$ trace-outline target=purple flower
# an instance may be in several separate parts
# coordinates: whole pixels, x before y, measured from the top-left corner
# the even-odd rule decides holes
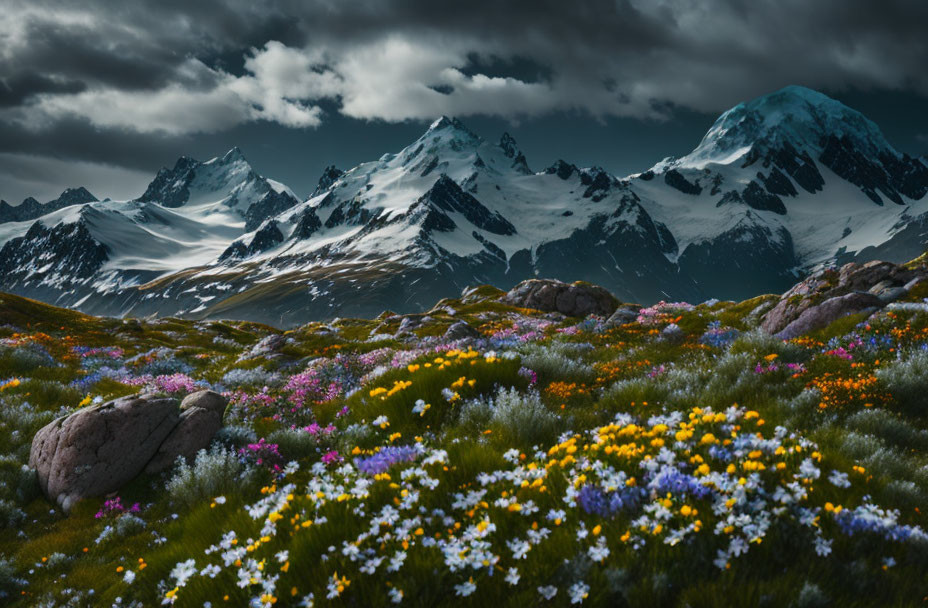
[[[322,463],[327,465],[332,464],[336,462],[340,462],[342,459],[336,450],[331,450],[324,455],[321,459]]]
[[[137,502],[127,509],[121,502],[121,498],[117,496],[114,498],[106,500],[100,510],[95,515],[96,520],[111,515],[119,515],[126,512],[135,513],[140,512],[140,506]]]
[[[374,475],[380,474],[385,472],[398,463],[415,461],[419,454],[419,450],[414,446],[406,445],[408,446],[391,446],[385,447],[371,456],[356,459],[355,463],[359,470],[365,474]]]
[[[607,492],[597,485],[587,484],[580,489],[577,499],[580,506],[585,512],[607,518],[613,516],[621,510],[633,510],[638,506],[643,495],[643,489],[636,487],[626,487],[615,491]]]
[[[535,385],[537,382],[537,373],[533,370],[529,368],[522,366],[518,371],[519,376],[527,379],[530,385]]]

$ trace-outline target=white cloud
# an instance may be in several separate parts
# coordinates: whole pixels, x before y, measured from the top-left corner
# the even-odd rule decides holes
[[[537,12],[495,2],[423,12],[416,3],[334,3],[291,7],[275,16],[290,20],[301,35],[284,39],[310,41],[302,48],[265,40],[262,28],[274,11],[255,11],[246,0],[224,0],[229,19],[202,24],[202,37],[190,34],[197,12],[158,12],[135,6],[107,21],[90,9],[55,12],[22,0],[12,0],[14,11],[0,27],[0,58],[14,64],[39,38],[26,35],[26,24],[45,23],[45,40],[59,40],[49,34],[82,27],[107,33],[90,40],[116,41],[109,50],[94,45],[79,62],[87,89],[79,93],[45,93],[30,97],[31,105],[0,111],[0,121],[15,121],[39,129],[63,117],[83,117],[100,127],[150,133],[182,134],[219,131],[250,121],[270,121],[297,128],[315,128],[324,118],[319,103],[330,100],[346,117],[392,121],[478,114],[516,118],[566,110],[582,111],[598,117],[621,116],[662,119],[673,105],[710,113],[792,83],[828,89],[880,87],[928,92],[928,78],[924,78],[922,32],[892,10],[875,16],[872,10],[836,1],[810,3],[804,0],[756,0],[748,9],[736,1],[715,3],[711,8],[685,0],[634,0],[577,2],[576,7],[538,0]],[[547,76],[540,81],[473,72],[473,54],[507,61],[522,57],[540,66]],[[96,52],[151,58],[154,85],[132,81],[121,64],[92,70]],[[233,74],[195,60],[257,41],[264,44],[245,53],[243,74]],[[180,47],[166,59],[163,49]]]

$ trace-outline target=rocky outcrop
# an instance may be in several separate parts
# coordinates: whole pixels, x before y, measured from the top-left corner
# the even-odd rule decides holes
[[[610,327],[633,323],[636,321],[641,307],[637,305],[625,305],[615,310],[605,323]]]
[[[444,334],[444,339],[449,341],[468,340],[479,339],[481,336],[480,332],[478,331],[465,321],[459,321],[452,324]]]
[[[147,396],[127,396],[96,406],[85,408],[55,420],[38,431],[32,442],[29,465],[36,470],[40,486],[45,495],[67,511],[79,500],[114,492],[143,472],[157,472],[170,466],[178,456],[189,457],[206,446],[221,426],[226,399],[211,391],[201,391],[187,397],[179,407],[176,399]]]
[[[585,316],[591,314],[610,316],[616,309],[619,303],[614,296],[602,287],[582,282],[576,282],[571,284],[549,279],[531,279],[518,284],[501,298],[502,302],[515,306],[540,310],[544,312],[559,312],[568,316]]]
[[[775,335],[782,339],[790,339],[826,327],[834,321],[845,316],[866,312],[875,312],[886,304],[876,296],[868,293],[853,292],[848,294],[827,299],[820,304],[812,306],[804,310],[797,319],[791,322],[781,331]]]
[[[809,312],[804,321],[793,328],[790,333],[796,332],[798,327],[804,327],[813,319],[823,319],[830,315],[839,314],[833,318],[871,308],[881,308],[887,304],[905,296],[927,273],[923,270],[914,269],[884,261],[872,261],[865,264],[849,263],[838,269],[827,269],[819,271],[797,284],[781,296],[780,300],[764,317],[761,327],[766,332],[779,335],[788,327]],[[837,299],[854,294],[853,298]],[[833,300],[827,307],[820,308]]]
[[[240,361],[261,357],[269,359],[275,359],[281,357],[280,351],[286,343],[286,337],[281,334],[270,334],[259,341],[248,350],[241,354],[238,359]]]

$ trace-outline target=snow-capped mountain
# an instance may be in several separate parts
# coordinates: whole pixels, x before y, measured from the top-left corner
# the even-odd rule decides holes
[[[0,224],[8,222],[32,220],[66,207],[99,200],[84,187],[67,188],[58,198],[43,204],[38,202],[34,197],[27,197],[20,205],[12,206],[4,200],[0,200]]]
[[[724,112],[689,156],[666,159],[645,172],[621,180],[598,167],[580,168],[562,160],[542,171],[533,171],[513,138],[505,133],[497,143],[484,141],[455,119],[441,117],[408,147],[348,170],[328,166],[308,200],[301,200],[284,185],[256,174],[238,149],[204,163],[183,156],[171,169],[162,169],[139,199],[121,202],[88,200],[45,211],[38,219],[25,214],[0,225],[0,288],[97,313],[236,317],[289,325],[313,319],[419,309],[477,282],[506,287],[533,276],[589,281],[606,286],[622,299],[648,302],[663,299],[737,298],[783,289],[809,268],[852,258],[908,259],[920,253],[928,239],[928,164],[894,151],[874,124],[859,113],[819,93],[799,87],[789,87]]]
[[[694,151],[682,159],[667,158],[648,171],[631,178],[632,190],[640,197],[647,212],[670,227],[681,249],[676,261],[682,272],[694,278],[705,290],[721,297],[746,297],[765,291],[778,291],[792,283],[797,272],[820,264],[878,257],[900,262],[921,254],[928,238],[911,236],[906,227],[926,225],[928,173],[924,164],[891,148],[876,125],[856,111],[820,93],[802,87],[792,86],[737,106],[720,116]]]

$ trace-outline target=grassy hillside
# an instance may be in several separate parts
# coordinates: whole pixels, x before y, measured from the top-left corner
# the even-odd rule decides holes
[[[643,311],[637,322],[610,328],[600,318],[568,319],[501,305],[498,290],[486,287],[436,306],[413,332],[395,337],[401,318],[347,319],[290,330],[278,352],[245,355],[275,329],[254,323],[95,318],[0,293],[0,604],[18,606],[328,606],[431,605],[762,606],[921,606],[928,595],[928,370],[928,315],[887,310],[870,319],[848,317],[815,334],[784,342],[754,330],[773,297],[701,305],[661,304]],[[114,498],[85,500],[66,516],[40,495],[34,476],[25,467],[33,434],[53,418],[89,404],[140,391],[182,396],[205,386],[230,397],[223,430],[194,463],[133,481]],[[457,320],[466,320],[484,336],[472,344],[449,343],[440,336]],[[671,323],[682,330],[673,340],[661,333]]]

